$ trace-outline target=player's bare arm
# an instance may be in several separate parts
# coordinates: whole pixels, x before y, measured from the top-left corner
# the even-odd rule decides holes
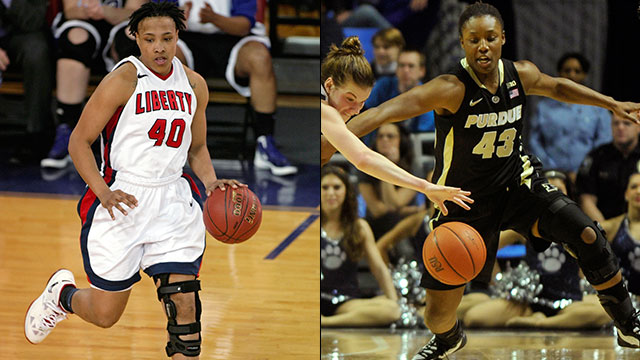
[[[191,126],[192,140],[188,155],[189,164],[192,169],[205,186],[207,193],[207,197],[217,186],[224,190],[226,184],[231,185],[234,189],[238,186],[247,186],[235,180],[218,179],[215,173],[207,146],[206,141],[206,109],[209,99],[209,92],[206,82],[203,77],[185,66],[184,68],[192,88],[196,94],[197,106]]]
[[[564,102],[597,106],[608,109],[614,112],[618,117],[639,123],[636,112],[640,110],[640,104],[631,102],[619,102],[609,96],[604,95],[592,89],[568,79],[560,77],[553,77],[541,72],[536,65],[526,60],[515,62],[515,65],[527,95],[537,95],[549,97]]]
[[[414,88],[389,100],[378,106],[370,109],[350,120],[347,125],[348,129],[358,137],[362,137],[386,123],[401,121],[434,110],[439,114],[455,113],[458,109],[464,96],[464,85],[453,75],[441,75],[425,84]],[[326,164],[336,150],[325,137],[323,132],[321,139],[321,165]]]
[[[112,192],[105,182],[98,170],[90,145],[95,141],[110,119],[120,106],[124,106],[135,90],[137,78],[135,66],[127,62],[107,75],[98,86],[86,105],[78,122],[71,135],[69,142],[69,153],[79,174],[100,200],[103,206],[108,209],[112,219],[115,219],[111,208],[115,207],[125,215],[126,211],[119,203],[124,203],[130,208],[137,206],[137,199],[133,196],[118,190]]]
[[[449,212],[443,202],[452,201],[468,211],[469,207],[466,203],[473,203],[472,199],[467,196],[471,193],[457,188],[436,185],[412,175],[399,167],[383,155],[370,149],[352,133],[348,131],[340,115],[337,110],[325,104],[321,104],[321,130],[331,144],[337,148],[345,157],[350,162],[360,170],[381,180],[424,193],[435,204],[440,208],[445,215]]]
[[[347,126],[349,130],[359,137],[366,135],[384,124],[405,120],[433,110],[440,114],[452,113],[456,112],[460,105],[464,96],[464,86],[454,75],[441,75],[423,85],[414,88],[393,98],[374,108],[370,109],[350,120]]]

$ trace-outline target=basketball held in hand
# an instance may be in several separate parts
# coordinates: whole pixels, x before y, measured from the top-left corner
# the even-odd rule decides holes
[[[203,214],[205,226],[208,232],[216,239],[224,243],[232,244],[244,242],[253,236],[259,228],[261,223],[262,213],[261,203],[256,195],[247,187],[239,187],[234,189],[227,184],[225,192],[216,188],[207,199],[204,205]]]
[[[470,281],[480,273],[486,261],[486,246],[481,236],[473,227],[461,222],[449,222],[436,227],[427,237],[423,246],[423,261],[429,273],[437,280],[448,285],[461,285]]]

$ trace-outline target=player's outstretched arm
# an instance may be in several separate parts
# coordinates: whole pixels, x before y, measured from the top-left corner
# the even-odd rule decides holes
[[[384,181],[400,186],[422,192],[442,210],[446,216],[447,210],[443,203],[448,200],[452,201],[464,208],[469,209],[467,203],[474,202],[467,196],[471,193],[460,189],[435,185],[425,180],[414,176],[404,170],[382,155],[370,149],[365,145],[352,133],[348,131],[338,112],[334,108],[321,103],[321,126],[322,132],[333,146],[344,155],[346,159],[360,170],[372,176]]]
[[[361,137],[376,129],[384,124],[406,120],[433,110],[440,112],[448,112],[452,113],[456,112],[460,105],[464,96],[464,86],[454,75],[441,75],[422,85],[418,86],[358,115],[350,120],[347,125],[348,129],[358,137]]]
[[[100,200],[102,204],[108,211],[112,218],[115,219],[112,210],[113,206],[126,215],[126,211],[119,203],[124,203],[130,208],[137,206],[137,199],[133,196],[118,190],[112,192],[105,182],[97,167],[91,146],[111,118],[115,114],[119,107],[124,106],[135,90],[137,79],[135,66],[130,63],[126,63],[107,75],[100,83],[88,101],[70,137],[68,149],[76,169],[83,179]]]
[[[515,63],[516,68],[520,77],[527,95],[536,95],[550,97],[559,101],[580,104],[598,106],[612,111],[617,117],[629,120],[639,124],[638,113],[640,110],[640,103],[618,101],[609,96],[604,95],[592,89],[568,79],[560,77],[553,77],[541,72],[536,65],[528,61],[523,60]]]

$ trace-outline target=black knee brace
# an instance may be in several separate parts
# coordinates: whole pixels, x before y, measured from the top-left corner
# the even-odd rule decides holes
[[[66,29],[57,40],[57,58],[59,59],[63,58],[76,60],[84,64],[86,67],[91,68],[93,59],[95,59],[98,53],[96,47],[96,41],[90,33],[88,39],[84,42],[79,44],[75,44],[70,41],[68,37],[68,32],[72,29]]]
[[[578,207],[576,203],[565,197],[561,197],[553,202],[540,217],[538,227],[541,235],[545,238],[561,244],[571,253],[575,256],[587,280],[593,285],[601,284],[613,278],[619,270],[619,264],[605,236],[602,228],[598,223],[593,221]],[[585,243],[581,236],[585,228],[591,228],[596,234],[596,240],[590,244]]]
[[[169,334],[169,340],[166,346],[166,352],[169,357],[176,353],[180,353],[188,357],[192,357],[199,356],[201,349],[201,336],[196,340],[181,340],[178,336],[200,333],[201,329],[200,319],[201,315],[201,303],[198,294],[200,287],[200,281],[196,280],[168,283],[169,279],[169,274],[161,274],[153,276],[155,283],[159,279],[161,285],[157,288],[158,299],[164,302],[168,320],[167,330]],[[176,320],[177,310],[175,304],[171,299],[169,295],[179,293],[187,293],[192,291],[195,295],[196,315],[196,322],[188,324],[178,325]]]

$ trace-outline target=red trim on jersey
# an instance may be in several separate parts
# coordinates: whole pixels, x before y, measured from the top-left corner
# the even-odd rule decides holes
[[[190,185],[192,191],[196,193],[200,198],[201,196],[201,195],[197,186],[191,176],[186,173],[183,173],[183,175],[188,181]]]
[[[166,80],[172,75],[173,69],[173,63],[171,67],[171,68],[168,74],[166,75],[162,75],[156,72],[152,69],[148,67],[145,64],[145,68],[146,66],[153,74],[162,80]]]
[[[120,106],[113,115],[105,127],[104,132],[105,130],[104,137],[105,142],[104,155],[104,159],[103,159],[106,169],[111,167],[110,161],[109,163],[110,157],[110,152],[113,136],[117,125],[120,119],[120,117],[124,108],[123,106]]]
[[[86,223],[88,213],[91,207],[94,203],[96,201],[97,197],[93,191],[89,187],[86,193],[81,201],[80,208],[80,216],[82,225]],[[111,184],[113,177],[113,168],[107,167],[103,178],[106,184]]]

